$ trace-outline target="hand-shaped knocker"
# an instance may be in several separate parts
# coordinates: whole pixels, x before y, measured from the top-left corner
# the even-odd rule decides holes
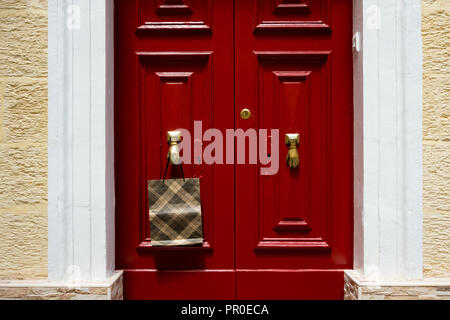
[[[300,135],[298,134],[286,134],[286,145],[288,145],[289,151],[288,149],[287,157],[286,161],[288,166],[293,169],[297,168],[299,165],[299,153],[297,149],[298,144],[299,146],[300,140]]]
[[[169,145],[169,149],[167,157],[170,161],[171,164],[177,166],[182,164],[182,160],[180,156],[180,149],[178,145],[181,141],[181,131],[170,131],[167,133],[167,137]]]

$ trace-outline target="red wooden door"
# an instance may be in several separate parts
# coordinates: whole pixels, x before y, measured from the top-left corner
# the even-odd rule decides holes
[[[236,84],[236,108],[249,108],[254,116],[250,121],[236,116],[236,126],[243,128],[280,128],[280,166],[278,174],[273,176],[260,176],[260,166],[236,166],[236,246],[237,298],[242,299],[298,299],[333,299],[342,297],[343,279],[342,269],[352,269],[352,259],[353,147],[352,61],[351,42],[352,0],[241,0],[235,2],[236,56],[235,80]],[[293,170],[284,164],[288,150],[285,141],[285,134],[300,134],[299,150],[300,158],[299,168]]]
[[[116,268],[125,270],[124,294],[127,299],[166,299],[341,298],[343,294],[343,269],[352,268],[352,99],[351,0],[116,0],[116,107],[115,122],[116,162]],[[194,143],[199,143],[193,132],[194,121],[202,121],[203,129],[216,128],[223,132],[231,128],[280,129],[280,170],[275,176],[259,176],[259,165],[184,165],[186,177],[200,177],[205,244],[201,247],[185,248],[153,248],[150,243],[146,181],[162,177],[167,153],[166,132],[179,128],[190,129]],[[300,133],[300,168],[295,170],[286,167],[283,161],[287,152],[283,142],[285,133]],[[243,107],[252,110],[252,118],[243,121],[238,114]],[[170,170],[170,177],[178,177],[179,172]]]

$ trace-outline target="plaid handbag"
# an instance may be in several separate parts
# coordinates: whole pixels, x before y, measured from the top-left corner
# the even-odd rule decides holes
[[[151,246],[186,246],[203,244],[203,232],[200,193],[200,180],[197,178],[187,179],[183,179],[159,180],[152,180],[148,181],[149,212],[150,221],[151,241]]]

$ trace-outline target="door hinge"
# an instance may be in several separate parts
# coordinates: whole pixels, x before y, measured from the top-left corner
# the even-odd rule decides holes
[[[353,52],[355,53],[359,53],[361,50],[361,34],[360,32],[356,32],[353,36],[352,42]]]

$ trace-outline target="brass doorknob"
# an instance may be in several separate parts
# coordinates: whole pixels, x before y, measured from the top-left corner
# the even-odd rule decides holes
[[[251,111],[248,109],[243,109],[240,114],[240,115],[243,120],[247,120],[251,118]]]

